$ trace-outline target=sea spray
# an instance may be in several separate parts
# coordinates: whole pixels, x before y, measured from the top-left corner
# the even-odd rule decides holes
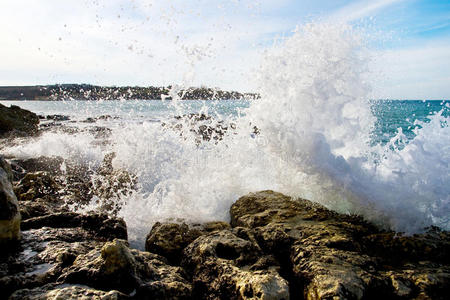
[[[145,223],[149,225],[156,220],[169,219],[181,219],[198,222],[217,219],[228,220],[228,208],[239,196],[248,192],[265,189],[274,189],[295,197],[305,197],[341,212],[359,214],[383,226],[408,232],[417,232],[449,215],[448,200],[448,148],[440,147],[439,159],[439,176],[427,167],[426,154],[411,142],[402,150],[379,145],[370,147],[370,137],[375,121],[368,102],[369,85],[365,82],[368,58],[365,54],[361,36],[347,25],[324,24],[309,24],[299,29],[279,47],[268,52],[259,73],[261,100],[252,102],[244,117],[229,121],[237,123],[237,130],[228,133],[220,143],[196,145],[192,137],[179,139],[177,133],[148,130],[139,134],[144,139],[155,140],[154,144],[130,149],[131,142],[119,143],[117,164],[121,167],[129,167],[132,160],[125,153],[139,153],[138,157],[151,157],[149,166],[142,169],[140,161],[132,169],[145,181],[145,186],[123,211],[123,217],[137,223],[132,228],[142,228]],[[421,140],[433,138],[433,133],[420,136],[416,143],[429,143]],[[439,131],[448,138],[447,128],[433,126],[433,130]],[[252,134],[253,125],[258,127],[259,134]],[[401,151],[418,160],[406,159]],[[416,171],[425,167],[426,173]],[[446,228],[447,222],[439,222]],[[136,213],[137,209],[147,214]],[[125,133],[136,129],[126,129]],[[426,175],[431,180],[423,180]]]
[[[167,116],[158,115],[159,122],[142,118],[135,122],[112,123],[112,133],[107,143],[98,143],[87,130],[73,135],[65,133],[45,133],[34,141],[8,149],[12,154],[25,156],[56,155],[84,164],[88,163],[93,171],[101,164],[104,155],[113,151],[116,155],[112,162],[114,169],[124,169],[137,176],[137,187],[121,199],[122,207],[119,213],[127,222],[130,240],[135,246],[142,247],[142,242],[154,222],[164,220],[198,222],[229,219],[228,211],[232,203],[239,197],[249,192],[272,189],[297,197],[310,199],[340,212],[360,214],[383,226],[412,233],[434,224],[449,229],[449,155],[450,135],[446,116],[440,113],[430,117],[431,122],[421,122],[412,141],[402,142],[401,131],[386,145],[371,142],[375,121],[368,100],[370,86],[367,82],[369,58],[365,49],[363,36],[346,24],[309,24],[297,29],[292,36],[267,52],[257,76],[261,98],[252,102],[241,114],[220,113],[205,103],[202,108],[196,108],[207,117],[194,123],[189,116],[189,102],[178,101],[164,102],[169,107]],[[220,139],[202,140],[198,134],[199,125],[215,127],[221,122],[229,125]]]

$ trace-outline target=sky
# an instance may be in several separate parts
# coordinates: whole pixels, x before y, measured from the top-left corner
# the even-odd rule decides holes
[[[375,74],[373,98],[398,99],[450,99],[450,1],[444,0],[221,0],[0,0],[0,85],[27,85],[65,83],[84,83],[113,86],[133,85],[148,86],[163,86],[171,84],[218,87],[246,92],[254,91],[256,87],[252,80],[266,50],[271,48],[276,40],[291,36],[296,26],[312,22],[346,22],[363,29],[369,38],[368,46],[373,58],[369,68]]]

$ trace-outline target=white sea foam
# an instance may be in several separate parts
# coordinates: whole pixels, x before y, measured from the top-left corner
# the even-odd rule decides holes
[[[258,74],[261,99],[253,101],[243,117],[223,117],[237,125],[236,130],[228,130],[220,143],[210,142],[196,143],[197,136],[191,132],[186,120],[179,120],[183,125],[182,136],[178,130],[162,129],[161,124],[152,122],[130,123],[113,129],[112,144],[106,147],[95,145],[87,133],[75,135],[47,134],[29,144],[10,149],[11,153],[35,156],[53,154],[68,158],[100,163],[104,153],[115,151],[114,167],[126,169],[138,176],[139,188],[124,200],[125,204],[119,214],[126,219],[131,241],[140,244],[155,221],[183,219],[194,222],[229,219],[229,208],[234,201],[246,193],[266,189],[273,189],[293,196],[311,199],[340,212],[362,214],[368,219],[391,228],[408,232],[416,232],[429,225],[436,224],[448,229],[450,213],[450,171],[450,130],[443,116],[438,114],[418,131],[415,139],[405,144],[403,150],[395,149],[402,132],[389,145],[369,147],[369,142],[374,120],[367,101],[370,88],[366,81],[368,60],[361,36],[349,26],[333,24],[310,24],[300,28],[289,38],[267,53]],[[259,128],[260,134],[252,134],[255,125]]]

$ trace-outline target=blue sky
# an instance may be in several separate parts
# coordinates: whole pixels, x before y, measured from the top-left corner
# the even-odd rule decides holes
[[[450,1],[436,0],[427,1],[421,0],[336,0],[332,1],[316,0],[191,0],[2,0],[0,6],[0,33],[2,40],[0,70],[0,85],[68,83],[87,83],[107,85],[165,85],[172,84],[213,86],[244,91],[251,90],[255,87],[249,78],[257,68],[265,49],[272,47],[275,38],[289,37],[296,26],[310,22],[346,22],[364,30],[368,37],[368,45],[376,58],[370,67],[375,74],[384,74],[374,82],[374,97],[408,99],[450,99]]]

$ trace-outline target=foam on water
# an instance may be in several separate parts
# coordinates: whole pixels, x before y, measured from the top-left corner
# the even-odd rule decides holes
[[[194,222],[213,220],[229,220],[229,207],[239,197],[253,191],[272,189],[297,197],[307,198],[344,213],[357,213],[384,226],[408,232],[416,232],[431,224],[436,224],[448,229],[450,212],[450,171],[450,130],[442,114],[435,115],[416,132],[417,137],[398,148],[401,132],[386,146],[370,146],[370,137],[375,121],[368,102],[370,88],[366,81],[368,60],[361,36],[347,25],[327,24],[310,24],[300,28],[289,38],[267,53],[258,74],[261,98],[251,103],[244,116],[216,116],[236,124],[236,130],[228,130],[220,142],[196,142],[198,136],[190,130],[187,120],[178,120],[183,126],[181,131],[163,128],[160,123],[146,122],[116,126],[113,130],[112,144],[107,146],[96,145],[87,133],[75,135],[48,133],[31,143],[10,149],[11,153],[33,156],[44,155],[59,155],[67,158],[100,163],[105,153],[113,151],[117,154],[112,164],[117,168],[124,168],[138,176],[139,189],[123,200],[125,204],[119,214],[125,218],[129,231],[130,240],[140,246],[154,221],[183,219]],[[257,126],[260,133],[255,135],[252,126]]]

